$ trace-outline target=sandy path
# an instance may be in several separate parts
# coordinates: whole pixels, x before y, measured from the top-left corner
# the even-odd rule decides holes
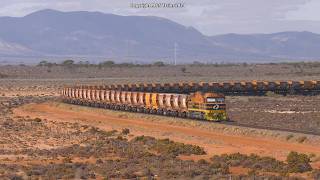
[[[104,109],[89,109],[92,111],[80,111],[77,106],[67,105],[60,106],[57,104],[43,103],[45,104],[29,104],[14,110],[14,114],[17,116],[25,116],[45,118],[54,121],[61,121],[76,122],[84,124],[88,124],[107,130],[114,129],[129,128],[131,133],[135,135],[148,135],[160,138],[169,138],[176,141],[187,143],[196,144],[205,148],[208,153],[209,154],[200,158],[206,158],[210,157],[214,154],[229,153],[239,152],[248,154],[251,153],[256,153],[262,155],[272,156],[284,160],[289,151],[295,151],[307,153],[313,153],[320,156],[320,145],[316,146],[308,144],[304,144],[292,143],[270,138],[265,138],[231,135],[224,133],[194,128],[195,127],[184,127],[176,125],[165,124],[160,122],[150,121],[147,119],[137,119],[120,116],[111,113],[100,113]]]

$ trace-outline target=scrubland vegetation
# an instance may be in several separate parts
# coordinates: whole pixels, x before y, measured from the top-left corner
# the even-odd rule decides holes
[[[1,116],[0,120],[1,144],[0,154],[2,158],[0,165],[0,178],[21,179],[47,178],[52,179],[72,179],[119,178],[123,179],[138,178],[178,178],[189,179],[198,178],[205,179],[210,178],[227,179],[231,177],[236,179],[243,178],[272,178],[279,179],[283,177],[291,177],[290,173],[310,173],[310,177],[319,177],[319,170],[313,170],[310,164],[311,160],[308,155],[295,152],[290,153],[284,163],[271,157],[262,157],[256,154],[246,155],[241,153],[216,155],[209,159],[193,160],[180,160],[181,155],[188,156],[204,155],[208,153],[201,147],[194,145],[175,142],[169,139],[159,139],[148,136],[139,136],[133,137],[128,128],[109,131],[105,131],[95,127],[77,123],[53,122],[41,118],[15,117],[10,116],[12,108],[20,104],[31,102],[26,99],[13,101],[6,99],[1,99]],[[250,169],[247,174],[232,174],[230,167],[241,167]],[[42,101],[34,99],[33,103]],[[271,175],[266,172],[276,173]]]

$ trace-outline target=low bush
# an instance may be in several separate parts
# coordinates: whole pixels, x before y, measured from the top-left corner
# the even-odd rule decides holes
[[[122,128],[122,134],[127,135],[131,132],[130,131],[128,128],[124,128],[123,130]]]
[[[312,169],[311,165],[310,164],[311,161],[309,156],[305,154],[300,154],[296,152],[290,152],[288,156],[287,155],[288,170],[289,172],[296,173],[302,173],[307,171],[311,171]]]
[[[213,165],[218,166],[222,163],[226,163],[230,166],[240,166],[254,170],[261,170],[271,172],[276,172],[281,174],[294,173],[301,173],[312,170],[312,166],[311,168],[310,163],[311,162],[309,156],[305,154],[300,154],[296,152],[292,152],[288,155],[287,159],[287,163],[277,160],[275,158],[264,156],[266,157],[261,157],[257,155],[254,154],[248,155],[238,153],[230,154],[223,154],[220,156],[215,155],[211,159],[213,163]]]
[[[192,155],[190,154],[201,155],[206,154],[206,153],[203,148],[195,145],[186,144],[172,141],[168,139],[159,139],[161,140],[157,140],[156,142],[151,148],[155,150],[160,153],[171,154],[178,156],[176,155]]]
[[[7,78],[10,77],[6,74],[0,73],[0,78]]]
[[[177,156],[180,155],[190,155],[192,154],[197,155],[201,155],[206,154],[206,153],[203,148],[195,145],[186,144],[178,142],[175,142],[168,139],[156,139],[152,137],[146,136],[139,136],[133,139],[134,142],[140,142],[149,147],[149,149],[157,151],[159,153],[164,154]]]
[[[200,159],[198,162],[199,164],[204,165],[208,165],[209,163],[209,162],[203,159]]]
[[[216,173],[220,172],[220,173],[224,174],[228,174],[230,173],[229,170],[229,165],[223,162],[212,162],[210,165],[211,172],[212,171]]]
[[[304,136],[300,137],[297,139],[297,142],[302,143],[308,138]]]
[[[43,120],[40,118],[36,118],[32,120],[36,122],[41,122]]]
[[[294,136],[291,134],[287,136],[286,139],[287,141],[293,138]]]

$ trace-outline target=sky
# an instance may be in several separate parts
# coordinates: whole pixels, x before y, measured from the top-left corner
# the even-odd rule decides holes
[[[231,33],[247,34],[256,33],[271,33],[285,31],[308,31],[320,33],[320,0],[0,0],[0,16],[12,16],[16,17],[23,16],[38,10],[47,9],[52,9],[64,11],[96,11],[121,15],[138,15],[157,16],[167,18],[184,25],[194,27],[206,35],[213,35]],[[132,4],[140,4],[143,3],[160,3],[183,4],[183,7],[175,8],[142,8],[132,7]]]

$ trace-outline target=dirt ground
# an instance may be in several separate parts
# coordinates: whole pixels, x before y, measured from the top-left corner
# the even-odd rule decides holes
[[[239,124],[262,127],[268,127],[289,130],[298,131],[302,131],[308,133],[312,133],[320,135],[320,96],[288,96],[274,95],[267,97],[227,97],[228,114],[231,120]]]

